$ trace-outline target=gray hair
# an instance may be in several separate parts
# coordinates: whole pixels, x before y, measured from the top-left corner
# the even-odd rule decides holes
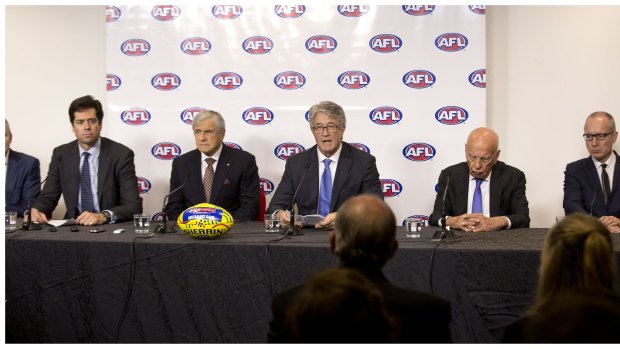
[[[214,119],[218,133],[224,132],[225,128],[225,122],[222,116],[219,112],[211,110],[205,110],[198,113],[193,119],[192,123],[192,127],[197,124],[205,120],[209,120]]]
[[[336,123],[342,128],[346,127],[346,119],[345,114],[343,108],[339,105],[333,102],[329,101],[323,101],[318,104],[312,106],[309,111],[309,121],[310,127],[313,127],[315,119],[317,113],[321,112],[331,117],[336,119]]]
[[[616,130],[615,123],[614,119],[612,115],[606,112],[602,111],[597,111],[592,113],[586,118],[589,119],[597,117],[605,117],[608,119],[609,125],[611,128],[610,132],[615,132]]]

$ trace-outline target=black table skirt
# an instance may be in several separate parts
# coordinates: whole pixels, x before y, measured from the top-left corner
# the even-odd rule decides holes
[[[135,234],[130,223],[105,226],[107,232],[92,234],[84,226],[76,233],[64,227],[56,231],[20,231],[6,235],[6,342],[89,343],[113,343],[129,287],[133,245],[136,272],[131,297],[119,332],[118,341],[122,343],[260,343],[265,342],[270,316],[271,295],[304,282],[311,273],[337,265],[329,250],[328,232],[304,229],[305,235],[274,241],[281,235],[265,233],[261,222],[236,223],[228,234],[213,240],[196,240],[181,233],[160,235],[145,239],[147,234]],[[408,239],[398,230],[399,250],[385,268],[386,275],[396,285],[434,293],[452,303],[452,335],[455,342],[499,342],[506,326],[533,303],[540,252],[546,229],[525,229],[476,234],[457,232],[455,237],[440,244],[429,241],[434,229],[426,228],[419,239]],[[613,237],[616,252],[620,249],[620,241],[617,235]],[[112,234],[116,228],[126,228],[125,234]]]

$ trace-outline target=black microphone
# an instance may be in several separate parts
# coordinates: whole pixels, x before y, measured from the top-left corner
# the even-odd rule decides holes
[[[42,228],[40,224],[36,224],[32,222],[31,215],[31,211],[32,209],[31,204],[31,200],[27,198],[27,209],[24,215],[24,219],[22,225],[22,230],[29,231],[37,230],[41,230]],[[51,174],[59,169],[60,160],[58,160],[51,165],[55,165],[52,167],[53,171],[48,171],[47,175],[41,183],[42,188],[43,186]]]
[[[596,187],[595,189],[594,187],[593,198],[590,204],[590,216],[594,215],[593,214],[593,205],[595,201],[596,197],[597,189],[596,191]]]
[[[164,197],[162,209],[162,216],[163,214],[162,222],[155,228],[154,233],[176,233],[174,226],[168,224],[166,208],[167,204],[167,199],[173,194],[183,188],[187,181],[191,173],[188,173],[185,178],[183,183],[179,186],[170,192]]]
[[[446,238],[450,238],[454,236],[453,232],[447,229],[447,220],[445,210],[445,205],[450,182],[451,175],[448,171],[446,174],[446,184],[443,195],[442,202],[442,214],[441,218],[442,222],[441,226],[441,230],[435,231],[431,240],[432,241],[440,241]]]
[[[291,203],[290,224],[289,230],[286,233],[287,236],[291,235],[294,236],[303,235],[303,233],[300,228],[299,231],[296,230],[294,224],[294,208],[296,200],[296,197],[299,191],[307,173],[308,168],[310,167],[310,163],[309,162],[305,164],[304,169],[304,173],[294,193]]]

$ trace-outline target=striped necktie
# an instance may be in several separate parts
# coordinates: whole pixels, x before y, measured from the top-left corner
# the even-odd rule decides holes
[[[84,151],[83,156],[83,162],[81,171],[80,176],[80,184],[81,204],[81,208],[82,212],[88,211],[90,212],[94,212],[94,206],[93,195],[91,185],[90,171],[89,160],[90,153]]]

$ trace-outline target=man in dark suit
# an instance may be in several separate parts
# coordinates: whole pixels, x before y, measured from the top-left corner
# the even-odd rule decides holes
[[[620,182],[620,157],[612,148],[617,139],[618,134],[615,127],[615,122],[612,116],[606,112],[594,112],[587,117],[584,127],[584,138],[587,149],[591,156],[568,164],[565,171],[563,207],[566,215],[575,212],[581,212],[599,217],[612,233],[620,233],[620,192],[617,188]],[[619,171],[614,171],[617,166]]]
[[[378,288],[383,296],[388,314],[393,320],[393,330],[397,342],[411,342],[432,343],[451,342],[449,324],[451,320],[450,304],[446,301],[429,294],[401,288],[390,283],[383,273],[382,268],[398,249],[398,243],[395,238],[396,230],[395,216],[387,204],[374,195],[364,194],[349,199],[340,208],[334,231],[329,234],[331,250],[337,257],[340,267],[356,269],[366,276],[369,281]],[[273,316],[267,341],[274,342],[289,342],[290,325],[286,318],[291,306],[299,296],[302,286],[282,292],[273,297],[272,304]]]
[[[236,221],[253,220],[259,212],[260,202],[260,188],[258,170],[254,156],[248,152],[224,146],[223,140],[225,135],[225,121],[219,112],[209,110],[200,112],[193,120],[192,126],[197,148],[173,160],[170,184],[171,191],[183,185],[182,189],[172,194],[166,208],[166,212],[170,220],[176,220],[180,213],[187,208],[197,204],[207,202],[221,207],[230,212]]]
[[[40,165],[39,160],[26,154],[15,151],[9,148],[12,141],[12,133],[8,122],[5,118],[5,163],[6,171],[5,194],[5,212],[13,211],[17,213],[18,217],[23,217],[24,212],[27,210],[28,200],[31,205],[39,198],[41,181],[40,176]]]
[[[69,117],[76,140],[54,148],[46,182],[39,198],[32,210],[32,220],[36,222],[46,222],[56,206],[62,193],[67,210],[64,219],[76,218],[76,223],[83,225],[97,225],[134,219],[133,214],[142,212],[138,193],[133,151],[121,144],[100,136],[102,127],[103,111],[101,103],[90,96],[84,96],[73,101],[69,108]]]
[[[310,128],[316,141],[316,145],[302,153],[294,155],[287,160],[282,178],[267,210],[268,214],[277,211],[281,221],[289,222],[289,210],[296,191],[297,195],[295,199],[299,215],[319,214],[326,218],[314,227],[320,229],[333,229],[338,208],[349,198],[362,193],[371,193],[383,198],[375,157],[341,141],[347,124],[343,107],[329,101],[324,101],[311,107],[309,113],[309,120]]]
[[[493,130],[484,127],[475,129],[469,134],[465,148],[466,161],[446,168],[439,174],[438,189],[433,211],[429,220],[430,224],[436,226],[442,224],[443,200],[444,193],[447,189],[445,204],[446,226],[469,232],[480,232],[514,228],[528,228],[530,223],[528,203],[526,196],[526,180],[523,172],[498,160],[500,154],[499,145],[499,138]]]

